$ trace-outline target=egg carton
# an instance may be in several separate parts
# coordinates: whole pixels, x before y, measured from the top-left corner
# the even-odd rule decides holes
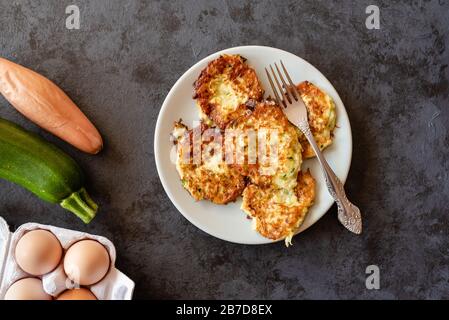
[[[133,281],[115,267],[116,251],[112,242],[107,238],[77,231],[46,225],[35,223],[27,223],[22,225],[13,233],[10,232],[9,227],[4,219],[0,216],[0,300],[3,300],[7,290],[11,285],[22,278],[31,277],[35,277],[24,272],[18,265],[15,259],[14,254],[15,248],[20,238],[26,233],[33,230],[40,229],[47,230],[51,232],[57,237],[65,251],[73,244],[78,241],[86,239],[96,240],[100,243],[108,250],[110,258],[110,267],[108,272],[101,281],[91,286],[87,286],[95,295],[100,300],[131,300],[135,285]],[[54,297],[56,297],[65,290],[79,287],[65,275],[62,261],[54,271],[39,277],[42,281],[45,292]]]

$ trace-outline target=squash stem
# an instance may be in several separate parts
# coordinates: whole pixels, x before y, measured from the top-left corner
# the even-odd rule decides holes
[[[73,193],[65,199],[61,201],[60,205],[65,209],[69,210],[80,218],[84,223],[88,224],[95,216],[98,209],[98,205],[93,201],[85,189],[86,188],[82,188],[78,191]]]

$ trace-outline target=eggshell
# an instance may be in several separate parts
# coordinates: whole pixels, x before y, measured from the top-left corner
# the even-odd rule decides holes
[[[67,251],[64,260],[64,270],[70,280],[81,285],[91,285],[96,283],[103,279],[109,269],[110,263],[110,258],[108,252],[105,247],[98,242],[93,240],[82,240],[72,245]]]
[[[33,278],[25,278],[20,280],[11,285],[11,286],[7,291],[4,298],[6,300],[52,300],[52,297],[44,291],[41,279]]]
[[[43,275],[50,272],[56,268],[61,260],[62,256],[62,248],[60,243],[56,237],[50,232],[46,230],[34,230],[27,233],[20,238],[15,249],[15,258],[20,268],[31,275],[38,276]]]
[[[57,300],[97,300],[96,296],[89,290],[85,288],[80,288],[76,289],[72,289],[64,291],[61,295],[58,296]]]

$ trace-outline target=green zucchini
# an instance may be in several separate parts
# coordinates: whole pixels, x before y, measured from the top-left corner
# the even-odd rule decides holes
[[[95,216],[98,209],[97,205],[90,197],[84,187],[85,179],[84,173],[77,163],[68,155],[36,134],[27,131],[15,124],[0,118],[0,178],[13,182],[27,189],[43,200],[51,203],[58,204],[77,215],[84,223],[89,223]]]

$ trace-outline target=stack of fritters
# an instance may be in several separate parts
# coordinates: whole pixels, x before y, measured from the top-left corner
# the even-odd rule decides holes
[[[254,165],[246,163],[233,165],[244,175],[249,177],[249,183],[243,193],[243,200],[242,209],[253,218],[255,229],[263,236],[273,240],[286,239],[286,244],[290,243],[291,238],[303,221],[308,208],[313,204],[315,183],[309,172],[298,175],[302,163],[301,148],[296,129],[288,120],[280,107],[268,101],[258,103],[250,114],[241,117],[229,124],[228,128],[242,132],[254,131],[259,132],[265,132],[271,136],[264,142],[259,141],[258,147],[262,147],[261,143],[267,146],[265,161],[259,157]],[[270,161],[271,152],[276,153],[275,161]],[[309,197],[304,197],[300,199],[301,194]]]
[[[273,240],[285,239],[287,245],[304,220],[307,212],[315,199],[315,181],[309,172],[301,172],[302,159],[313,157],[313,152],[301,132],[288,121],[281,108],[271,101],[263,100],[264,92],[254,70],[247,65],[245,59],[238,55],[223,55],[209,63],[194,84],[195,92],[194,96],[200,109],[201,123],[200,127],[190,130],[180,122],[176,123],[173,135],[177,144],[177,169],[184,186],[196,200],[206,199],[218,204],[224,204],[236,200],[238,196],[243,195],[242,210],[253,219],[255,229],[263,236]],[[308,81],[299,84],[298,88],[309,112],[309,123],[318,145],[323,149],[332,143],[332,131],[335,126],[335,106],[331,98]],[[233,137],[236,147],[234,151],[240,147],[243,152],[243,161],[237,161],[237,155],[233,154],[233,162],[225,163],[225,141],[230,132],[241,132],[244,137]],[[249,144],[248,132],[252,132],[259,136],[263,132],[267,142],[262,160],[260,150],[254,151]],[[194,151],[195,141],[199,146],[202,156],[195,159]],[[254,152],[258,152],[255,163],[250,160]],[[211,133],[211,128],[215,128],[217,135]],[[262,147],[259,139],[256,150]]]

